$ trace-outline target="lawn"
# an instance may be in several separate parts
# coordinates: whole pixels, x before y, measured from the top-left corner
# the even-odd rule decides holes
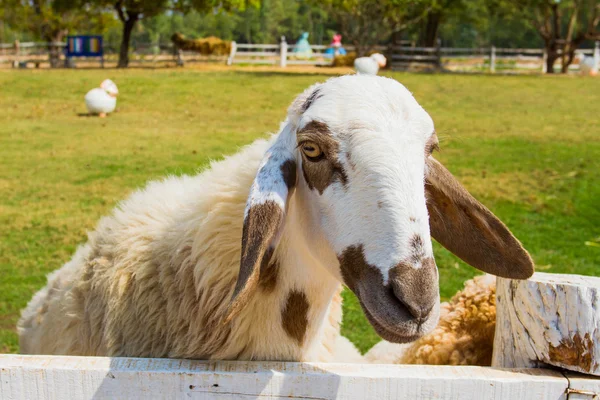
[[[35,291],[44,285],[46,274],[64,264],[102,215],[107,214],[119,200],[148,180],[171,174],[193,174],[212,160],[235,152],[240,146],[277,129],[293,97],[314,82],[326,79],[324,75],[239,71],[152,70],[59,70],[55,71],[0,71],[0,302],[0,353],[19,351],[15,327],[20,312]],[[573,77],[430,75],[391,74],[410,89],[434,119],[443,150],[437,155],[470,191],[502,219],[531,252],[540,271],[597,275],[600,270],[600,247],[593,246],[600,238],[600,127],[597,108],[600,103],[600,79]],[[115,80],[121,89],[118,112],[105,119],[84,117],[83,95],[107,76]],[[447,300],[476,272],[436,244],[436,259],[440,270],[441,296]],[[343,332],[364,351],[379,340],[366,321],[355,299],[346,293]]]

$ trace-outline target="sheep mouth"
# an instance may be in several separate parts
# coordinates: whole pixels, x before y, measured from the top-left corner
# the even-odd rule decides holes
[[[439,317],[439,290],[437,284],[427,286],[421,294],[418,289],[411,293],[406,294],[400,293],[396,294],[390,283],[384,281],[382,273],[378,268],[367,263],[363,252],[362,245],[348,247],[338,256],[342,278],[345,284],[358,298],[362,309],[370,323],[381,337],[391,342],[398,343],[405,343],[413,341],[431,331],[437,324]],[[421,313],[414,311],[420,306],[427,310]],[[416,316],[408,309],[410,304]],[[401,299],[406,296],[406,300]]]
[[[414,318],[404,304],[394,296],[393,291],[382,285],[380,288],[372,288],[369,290],[362,290],[359,288],[353,291],[357,296],[362,309],[369,322],[373,327],[379,336],[390,342],[397,343],[406,343],[415,341],[435,328],[439,319],[439,298],[434,307],[427,317],[423,318]]]

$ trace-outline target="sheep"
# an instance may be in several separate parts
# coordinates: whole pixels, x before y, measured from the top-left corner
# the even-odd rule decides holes
[[[43,354],[295,361],[333,361],[341,357],[334,350],[353,351],[339,334],[342,282],[356,294],[365,314],[380,336],[395,343],[416,340],[437,326],[439,311],[438,271],[432,254],[430,234],[455,254],[484,271],[511,278],[527,278],[534,272],[531,259],[520,243],[490,211],[474,199],[431,154],[438,144],[432,120],[404,86],[389,78],[353,75],[338,77],[312,86],[294,100],[278,133],[267,140],[260,139],[195,176],[170,177],[135,192],[99,224],[69,262],[48,277],[48,284],[31,299],[18,324],[21,352]]]
[[[594,76],[598,73],[597,72],[594,68],[594,60],[592,57],[588,57],[583,53],[578,53],[576,57],[579,63],[580,70],[580,74],[586,76]]]
[[[375,53],[368,57],[359,57],[354,60],[354,66],[357,74],[377,75],[379,68],[384,68],[387,62],[386,57],[379,53]]]
[[[467,365],[490,366],[492,357],[496,320],[496,280],[491,274],[477,277],[466,282],[463,290],[458,292],[449,302],[441,304],[440,321],[438,325],[432,332],[409,344],[398,344],[382,341],[375,345],[365,356],[365,361],[371,363],[450,365]]]

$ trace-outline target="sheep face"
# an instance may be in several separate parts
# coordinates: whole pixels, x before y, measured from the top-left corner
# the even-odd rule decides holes
[[[519,243],[496,217],[467,193],[445,168],[430,155],[438,144],[431,118],[404,87],[394,80],[381,77],[355,75],[336,78],[310,88],[293,102],[279,136],[266,155],[251,189],[245,216],[240,274],[234,295],[233,308],[241,306],[256,285],[261,270],[267,265],[284,226],[290,204],[302,210],[303,228],[298,234],[303,235],[317,259],[356,294],[369,321],[383,338],[393,342],[413,341],[435,327],[439,314],[438,272],[433,256],[430,234],[430,223],[433,236],[461,258],[480,269],[503,276],[526,277],[532,274],[532,261]]]

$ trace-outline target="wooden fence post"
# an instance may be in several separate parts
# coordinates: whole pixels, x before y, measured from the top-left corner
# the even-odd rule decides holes
[[[234,58],[236,54],[237,48],[237,43],[234,41],[231,42],[231,47],[230,54],[227,60],[226,64],[229,66],[233,64]]]
[[[536,273],[532,278],[523,281],[497,278],[497,315],[492,366],[503,368],[517,368],[550,365],[574,371],[600,376],[600,314],[597,310],[600,306],[600,278],[587,276]]]
[[[543,74],[547,73],[547,59],[548,55],[546,50],[544,47],[543,51],[542,60],[542,72]]]
[[[491,47],[490,60],[490,73],[492,73],[492,74],[496,72],[496,48],[493,44]]]
[[[19,67],[20,57],[20,44],[19,40],[15,40],[14,42],[15,54],[15,58],[13,62],[13,66],[14,68],[18,68]]]
[[[592,70],[593,73],[596,74],[599,72],[600,64],[600,41],[596,41],[595,44],[594,50],[593,57],[594,62]]]
[[[285,68],[287,65],[287,53],[288,47],[285,36],[281,36],[280,49],[280,67]]]
[[[441,43],[441,39],[438,38],[436,41],[436,58],[437,68],[441,70],[442,68],[442,62]]]

